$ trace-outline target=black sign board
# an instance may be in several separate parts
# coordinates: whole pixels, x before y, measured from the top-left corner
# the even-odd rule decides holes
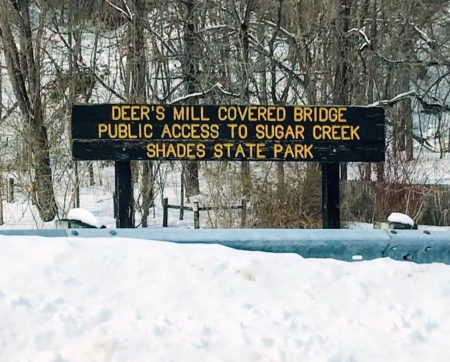
[[[178,160],[247,160],[286,161],[342,162],[361,161],[372,162],[383,161],[385,157],[384,109],[380,107],[322,106],[232,105],[155,105],[101,104],[99,105],[75,105],[72,110],[72,124],[73,158],[77,160],[148,160],[155,159]]]

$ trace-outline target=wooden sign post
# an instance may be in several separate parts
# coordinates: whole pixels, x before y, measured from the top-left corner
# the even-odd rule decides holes
[[[134,201],[132,185],[131,165],[129,161],[115,161],[115,196],[118,200],[115,200],[117,207],[117,219],[116,224],[117,228],[135,228],[134,219]]]
[[[75,105],[72,110],[72,148],[74,160],[112,160],[119,161],[116,166],[116,192],[118,196],[119,222],[120,227],[130,227],[134,224],[129,217],[132,213],[132,194],[129,167],[124,164],[130,160],[232,160],[273,161],[301,161],[322,163],[323,179],[323,223],[326,228],[339,228],[339,197],[338,162],[375,162],[384,161],[385,153],[384,124],[384,110],[380,107],[243,105],[166,105],[101,104],[97,105]]]
[[[322,171],[322,224],[323,228],[332,229],[340,229],[340,195],[339,172],[339,163],[336,162],[332,163],[321,163]]]

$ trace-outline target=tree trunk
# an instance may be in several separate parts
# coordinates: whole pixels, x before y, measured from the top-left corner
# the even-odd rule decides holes
[[[3,213],[3,184],[3,165],[0,157],[0,226],[4,224]],[[2,64],[1,60],[2,60],[1,56],[2,54],[0,50],[0,122],[1,124],[2,116],[3,105],[2,100],[2,73],[1,75]]]
[[[89,182],[89,186],[95,186],[95,180],[94,173],[93,162],[89,162],[88,164]]]
[[[240,32],[242,47],[243,69],[242,73],[244,85],[243,92],[243,99],[248,103],[250,100],[250,95],[249,86],[250,82],[249,67],[250,67],[249,60],[249,35],[248,31],[250,19],[251,11],[253,10],[254,2],[253,0],[248,0],[246,6],[245,12],[243,20],[241,24]],[[245,198],[249,197],[251,193],[252,185],[250,165],[249,161],[241,161],[241,168],[242,193]]]
[[[146,44],[144,32],[145,26],[145,19],[147,12],[145,0],[132,0],[130,9],[134,15],[133,20],[129,22],[128,29],[128,45],[129,43],[127,64],[130,81],[128,91],[128,98],[131,103],[145,103],[147,100],[147,71],[146,48]],[[147,227],[147,221],[149,214],[149,210],[153,201],[153,184],[151,172],[152,166],[151,161],[143,161],[142,163],[142,183],[141,192],[142,196],[141,215],[141,223],[142,227]],[[134,169],[135,181],[137,181],[138,177],[139,164],[136,164]],[[134,199],[132,203],[134,213]]]
[[[349,103],[350,99],[350,75],[349,52],[350,48],[347,34],[350,27],[350,21],[352,0],[341,0],[337,3],[339,7],[338,12],[338,18],[336,26],[336,69],[333,92],[333,98],[334,104],[345,105]],[[340,167],[341,175],[341,180],[347,180],[347,163],[342,162]]]
[[[47,131],[44,125],[41,125],[35,134],[32,146],[34,160],[36,195],[37,206],[42,220],[47,222],[53,220],[56,215],[57,208],[54,196],[52,174],[50,162],[48,141],[47,136]],[[37,125],[32,128],[36,129]]]
[[[2,178],[2,174],[0,171],[0,225],[1,227],[4,223],[3,212],[3,196],[2,192],[3,187]],[[0,111],[0,115],[1,117],[1,113]]]
[[[405,152],[406,156],[406,160],[413,160],[413,145],[412,134],[413,130],[412,119],[412,103],[410,98],[404,99],[395,106],[393,114],[393,144],[394,156],[397,156],[398,152]],[[396,68],[396,76],[393,88],[396,95],[410,90],[411,72],[411,64],[399,64]],[[405,40],[399,45],[401,52],[407,60],[413,60],[411,55],[414,51],[414,47],[413,34],[404,31]]]
[[[77,26],[78,24],[78,14],[77,1],[72,1],[69,6],[68,21],[68,44],[72,51],[70,51],[68,55],[69,73],[70,80],[69,87],[69,93],[67,99],[67,120],[70,121],[70,115],[72,107],[75,102],[76,94],[76,77],[78,74],[78,61],[79,53],[81,53],[81,37]],[[73,189],[73,208],[80,208],[80,194],[79,163],[78,161],[72,161],[72,168],[74,172]]]
[[[29,148],[31,152],[35,174],[34,173],[36,203],[41,219],[46,222],[53,220],[56,215],[57,207],[54,196],[52,174],[50,162],[48,137],[46,128],[44,124],[44,114],[41,102],[40,55],[41,48],[36,47],[36,56],[34,52],[33,37],[31,27],[29,9],[29,2],[25,0],[15,3],[14,10],[7,1],[3,0],[0,3],[3,9],[0,13],[0,37],[4,47],[7,69],[14,93],[26,125],[25,137],[27,137]],[[20,53],[9,23],[12,11],[23,20],[16,24],[19,30]],[[37,38],[35,44],[40,44],[39,38],[42,34],[42,27],[33,32]],[[45,7],[40,16],[45,16]]]
[[[199,56],[195,41],[194,12],[194,0],[185,0],[186,10],[184,36],[184,48],[185,53],[183,61],[183,70],[187,93],[190,94],[195,93],[198,89],[199,64],[198,63]],[[188,197],[194,196],[200,194],[199,175],[199,163],[196,161],[190,161],[185,163],[185,179],[186,193]]]
[[[144,161],[142,164],[142,187],[141,191],[143,196],[142,203],[142,214],[141,223],[142,227],[148,227],[148,220],[150,208],[153,206],[154,200],[154,181],[153,166],[152,162]]]

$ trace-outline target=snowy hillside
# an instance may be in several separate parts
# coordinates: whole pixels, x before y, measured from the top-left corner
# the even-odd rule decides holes
[[[0,361],[60,362],[67,361],[370,361],[447,361],[450,350],[450,266],[438,264],[421,265],[384,259],[354,263],[325,260],[304,259],[298,256],[238,251],[215,245],[182,245],[126,239],[69,239],[26,237],[0,237]]]

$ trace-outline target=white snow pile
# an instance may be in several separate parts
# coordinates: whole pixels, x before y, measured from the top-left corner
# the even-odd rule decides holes
[[[414,226],[414,220],[409,216],[405,214],[396,212],[393,212],[389,215],[388,220],[390,222],[394,222],[409,225]]]
[[[71,209],[70,209],[67,215],[67,219],[80,221],[88,225],[93,226],[97,228],[101,228],[102,227],[102,223],[89,211],[82,208],[73,208]]]
[[[0,236],[0,361],[45,362],[84,361],[217,361],[447,361],[450,354],[450,266],[439,264],[421,265],[384,259],[352,263],[320,259],[304,259],[298,255],[239,251],[216,245],[181,245],[132,239],[106,239],[15,237]]]

